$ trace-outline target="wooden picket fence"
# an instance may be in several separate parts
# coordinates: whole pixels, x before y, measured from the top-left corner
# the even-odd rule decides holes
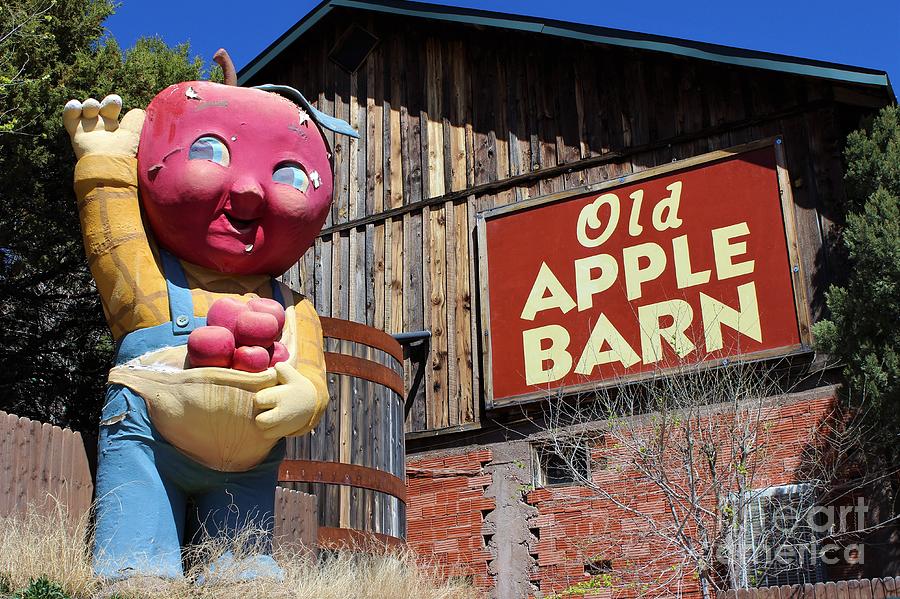
[[[28,506],[40,511],[55,510],[61,505],[67,508],[70,519],[74,522],[89,510],[92,502],[93,484],[83,439],[80,433],[13,415],[0,411],[0,517],[24,513]]]
[[[276,490],[274,546],[276,550],[285,550],[309,554],[314,554],[318,538],[318,525],[317,502],[316,496],[285,488],[279,486]]]
[[[0,518],[23,514],[29,509],[50,515],[61,506],[65,507],[71,522],[75,522],[90,510],[93,498],[93,481],[84,441],[80,433],[13,415],[0,411]],[[318,533],[317,502],[315,496],[279,487],[276,492],[275,527],[275,546],[296,551],[312,551],[316,544]]]
[[[869,579],[774,587],[767,587],[752,589],[733,590],[719,593],[718,599],[885,599],[900,598],[900,577],[886,577],[888,578]]]

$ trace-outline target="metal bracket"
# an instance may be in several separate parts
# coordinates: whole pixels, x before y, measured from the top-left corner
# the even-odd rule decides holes
[[[404,418],[408,417],[412,407],[414,399],[424,378],[430,347],[431,332],[427,330],[411,332],[398,333],[391,336],[403,347],[404,357],[417,364],[417,368],[412,380],[404,405]]]

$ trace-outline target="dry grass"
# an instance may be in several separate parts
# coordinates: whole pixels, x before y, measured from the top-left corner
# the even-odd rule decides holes
[[[283,552],[276,556],[285,573],[284,581],[258,580],[236,583],[228,570],[218,570],[216,579],[201,585],[194,583],[199,576],[208,575],[208,565],[225,551],[241,545],[240,538],[232,548],[212,539],[192,549],[192,556],[196,562],[183,579],[173,580],[135,578],[113,586],[105,585],[92,575],[86,520],[72,523],[61,507],[45,515],[32,511],[24,517],[0,518],[0,577],[5,577],[13,590],[27,587],[31,580],[44,576],[60,585],[71,597],[78,599],[115,597],[119,599],[245,599],[252,597],[279,599],[348,599],[410,597],[437,599],[468,599],[481,595],[476,589],[458,580],[444,580],[437,567],[425,565],[409,551],[338,551],[316,563],[301,553]]]
[[[37,510],[31,511],[24,517],[14,517],[0,518],[0,573],[14,590],[26,587],[32,579],[36,579],[43,575],[62,586],[73,596],[88,597],[96,585],[93,579],[87,545],[85,544],[86,518],[79,521],[68,518],[65,508],[58,503],[55,508],[46,510],[46,516]]]

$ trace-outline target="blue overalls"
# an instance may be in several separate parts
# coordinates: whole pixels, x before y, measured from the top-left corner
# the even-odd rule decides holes
[[[250,541],[257,556],[245,568],[242,578],[261,576],[280,577],[282,573],[270,555],[274,516],[274,497],[278,467],[284,456],[285,440],[281,440],[262,463],[247,472],[222,472],[208,468],[185,456],[161,436],[151,422],[145,401],[130,389],[121,385],[108,385],[99,434],[94,562],[95,574],[106,579],[120,579],[135,575],[146,575],[173,578],[183,575],[181,548],[187,526],[194,540],[199,540],[204,531],[214,537],[232,538],[237,530],[250,525],[259,532]],[[193,303],[183,268],[175,257],[160,249],[172,320],[164,324],[135,331],[123,337],[117,350],[116,363],[122,364],[147,352],[167,347],[185,345],[189,334],[194,328],[205,325],[206,318],[194,316]],[[277,282],[272,280],[273,298],[285,305]],[[234,557],[227,553],[220,563],[223,567]],[[193,508],[188,512],[189,499]]]

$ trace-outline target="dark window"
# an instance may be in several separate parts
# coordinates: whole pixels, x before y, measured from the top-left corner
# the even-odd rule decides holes
[[[534,451],[536,465],[534,487],[559,486],[577,484],[590,478],[590,460],[588,448],[585,444],[573,442],[559,447],[544,445],[535,446]]]
[[[341,37],[329,55],[330,59],[347,72],[352,73],[358,70],[378,42],[378,38],[354,23]]]
[[[586,560],[584,567],[584,573],[588,576],[596,576],[612,572],[612,561],[607,559],[597,558],[593,558]]]

